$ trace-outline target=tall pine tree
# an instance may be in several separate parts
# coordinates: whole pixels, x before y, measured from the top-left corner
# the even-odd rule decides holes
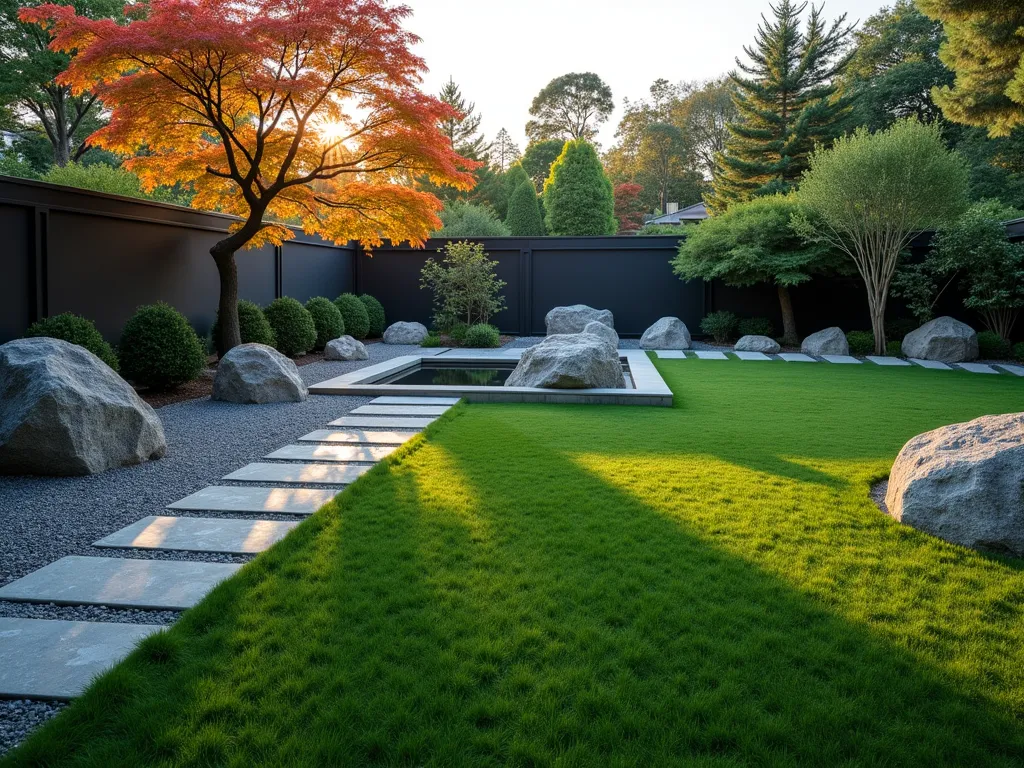
[[[491,161],[496,170],[500,173],[504,173],[509,167],[520,159],[520,152],[518,147],[512,140],[511,136],[505,128],[501,128],[498,133],[494,142],[491,148]]]
[[[453,148],[462,155],[477,160],[484,160],[490,147],[479,132],[482,116],[475,113],[475,103],[466,101],[457,85],[451,76],[439,93],[439,99],[454,108],[462,117],[448,117],[441,122],[440,128],[442,133],[447,136]]]
[[[807,159],[818,141],[827,145],[847,128],[852,109],[852,97],[839,93],[838,80],[851,56],[846,50],[853,27],[845,24],[845,13],[829,26],[822,17],[822,8],[813,4],[802,32],[799,24],[807,3],[782,0],[772,7],[773,21],[762,17],[754,46],[743,47],[750,63],[736,59],[740,71],[731,73],[734,101],[740,120],[729,125],[730,135],[723,153],[717,156],[711,192],[705,199],[712,213],[721,213],[731,204],[763,194],[789,191],[807,167]]]
[[[535,237],[545,235],[545,229],[540,208],[539,199],[532,181],[528,180],[519,184],[513,192],[509,200],[508,213],[505,223],[513,236],[528,236]]]

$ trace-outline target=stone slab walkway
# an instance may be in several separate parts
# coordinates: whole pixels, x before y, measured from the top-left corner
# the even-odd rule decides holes
[[[779,358],[787,362],[807,362],[812,363],[816,362],[814,358],[802,353],[780,353]]]
[[[443,397],[425,396],[421,397],[409,396],[382,396],[373,400],[371,404],[382,405],[452,405],[457,403],[460,398],[450,397]]]
[[[337,490],[224,486],[210,486],[167,506],[170,510],[252,513],[269,513],[303,515],[310,515],[337,495]]]
[[[748,361],[771,361],[772,358],[765,354],[760,352],[737,351],[733,353],[739,360]]]
[[[360,416],[409,416],[436,417],[441,415],[448,410],[450,406],[420,405],[403,404],[399,405],[375,405],[371,404],[354,409],[350,414]]]
[[[713,351],[698,350],[694,352],[698,359],[709,360],[726,360],[727,358],[723,352]]]
[[[370,468],[370,466],[353,464],[341,466],[325,464],[273,463],[254,462],[223,477],[224,480],[268,483],[347,485],[353,482]]]
[[[297,526],[298,522],[161,516],[150,516],[94,542],[93,546],[108,548],[129,548],[236,554],[255,554],[266,550]]]
[[[868,355],[866,359],[880,366],[901,367],[910,366],[911,363],[900,358],[888,356],[878,356]]]
[[[822,355],[823,360],[835,364],[861,364],[863,362],[852,356],[846,355]]]
[[[919,359],[911,358],[907,359],[913,364],[924,368],[936,370],[953,370],[950,366],[944,363],[937,361]]]
[[[957,363],[957,367],[968,372],[986,374],[997,374],[1000,373],[989,365],[974,363],[965,363]]]
[[[330,422],[328,426],[368,428],[383,428],[417,430],[421,430],[433,422],[434,418],[413,418],[370,416],[345,416]]]
[[[324,442],[333,443],[399,445],[406,441],[414,432],[406,431],[348,428],[330,430],[326,429],[316,430],[298,438],[298,442]]]
[[[398,445],[365,445],[361,444],[341,445],[321,445],[310,443],[306,444],[288,445],[269,454],[263,458],[278,460],[330,462],[376,462],[384,458],[397,449]]]

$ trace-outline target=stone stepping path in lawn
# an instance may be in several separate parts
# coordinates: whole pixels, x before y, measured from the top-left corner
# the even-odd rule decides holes
[[[760,352],[738,351],[733,353],[739,360],[750,361],[770,361],[772,358],[765,354]]]
[[[80,694],[94,677],[110,668],[131,651],[140,640],[165,627],[159,625],[8,618],[0,618],[0,698],[27,698],[55,700],[70,699]]]
[[[950,366],[942,362],[938,361],[927,360],[911,358],[907,359],[913,364],[924,368],[936,370],[953,370]]]
[[[224,480],[248,482],[302,484],[349,485],[372,467],[364,464],[348,464],[343,466],[324,464],[274,463],[255,462],[224,476]]]
[[[308,516],[327,503],[337,494],[338,490],[225,486],[210,486],[167,506],[170,510],[235,513],[269,513]]]
[[[956,366],[963,370],[974,373],[991,374],[997,374],[1000,373],[989,365],[974,363],[960,363]]]
[[[1024,377],[1024,367],[1015,365],[1005,364],[998,364],[997,367],[1002,369],[1014,375]]]
[[[787,362],[808,362],[812,363],[817,362],[814,358],[802,353],[780,353],[778,357]]]
[[[350,412],[352,416],[405,416],[438,417],[448,410],[449,406],[400,405],[365,405],[357,408]]]
[[[397,446],[403,443],[419,431],[412,432],[408,431],[362,429],[358,428],[348,428],[346,429],[328,429],[316,430],[298,438],[297,442],[338,443],[365,445],[386,445]]]
[[[880,356],[868,355],[866,359],[880,366],[903,367],[913,365],[908,361],[900,358],[888,356]]]
[[[421,397],[413,396],[382,396],[372,400],[371,405],[431,405],[440,406],[444,405],[449,406],[454,405],[458,402],[459,398],[453,397],[447,397],[425,396]]]
[[[297,526],[297,522],[219,518],[205,518],[158,516],[150,516],[92,543],[98,548],[128,548],[232,554],[256,554],[265,550],[284,537]]]
[[[266,459],[297,461],[336,462],[369,462],[374,463],[384,458],[396,450],[400,446],[394,445],[365,445],[361,444],[319,445],[310,443],[299,445],[287,445],[265,456]]]
[[[345,416],[330,422],[328,426],[367,428],[383,428],[417,430],[421,430],[433,422],[435,418],[368,416]]]
[[[728,359],[726,355],[723,352],[699,350],[694,352],[698,359],[707,360],[724,360]]]
[[[852,356],[846,355],[822,355],[823,360],[830,363],[837,364],[861,364],[863,362]]]

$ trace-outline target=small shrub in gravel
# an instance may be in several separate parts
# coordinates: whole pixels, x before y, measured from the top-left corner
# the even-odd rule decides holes
[[[421,341],[420,346],[426,348],[435,348],[441,346],[441,340],[440,336],[434,333],[431,333]]]
[[[364,305],[367,311],[369,323],[368,330],[368,337],[373,338],[378,338],[382,337],[386,326],[386,318],[384,309],[381,303],[374,297],[368,294],[363,294],[358,297]]]
[[[157,390],[169,389],[196,379],[207,364],[207,357],[199,337],[183,315],[169,304],[161,303],[140,307],[124,328],[118,349],[123,375],[137,385]]]
[[[892,340],[887,342],[886,347],[886,355],[893,357],[902,357],[903,354],[902,349],[902,342],[897,340]]]
[[[851,355],[859,355],[861,356],[873,354],[874,348],[874,337],[872,332],[868,331],[849,331],[846,336]]]
[[[739,337],[750,335],[757,336],[773,337],[775,329],[772,323],[766,318],[759,317],[740,319],[737,328],[737,333]]]
[[[240,331],[241,343],[257,343],[272,346],[276,346],[276,339],[273,331],[261,307],[256,303],[246,300],[239,300],[237,307]],[[211,338],[215,349],[219,331],[219,317],[211,329]]]
[[[465,335],[464,346],[472,348],[493,348],[500,346],[500,335],[497,328],[489,324],[479,323],[469,327]]]
[[[33,323],[25,333],[25,338],[42,337],[56,338],[82,347],[89,351],[115,371],[119,370],[118,358],[110,344],[106,342],[96,328],[92,321],[72,313],[62,313]]]
[[[365,339],[368,333],[370,321],[365,304],[356,296],[350,293],[346,293],[339,296],[334,302],[343,317],[346,333],[357,339]]]
[[[738,323],[737,317],[733,313],[726,311],[718,311],[709,314],[702,319],[700,326],[703,332],[712,336],[715,342],[720,344],[724,344],[730,341],[735,334]]]
[[[449,329],[448,334],[452,341],[461,345],[465,342],[467,333],[470,326],[462,322],[455,322]]]
[[[305,307],[312,317],[316,331],[316,349],[323,349],[328,342],[338,338],[345,333],[345,325],[340,311],[332,301],[324,297],[313,297],[307,301]]]
[[[1011,344],[993,331],[988,330],[977,333],[977,337],[980,359],[1001,360],[1009,359],[1011,355]]]
[[[317,330],[312,315],[300,302],[290,297],[282,297],[275,300],[263,310],[276,338],[276,348],[283,354],[290,357],[299,356],[314,348],[317,341]]]

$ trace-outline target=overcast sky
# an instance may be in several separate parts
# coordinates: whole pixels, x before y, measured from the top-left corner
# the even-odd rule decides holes
[[[435,94],[451,75],[483,116],[482,127],[490,141],[501,127],[506,127],[522,150],[526,143],[524,128],[533,96],[554,77],[568,72],[593,71],[610,85],[617,107],[615,113],[603,127],[599,139],[604,150],[611,146],[624,96],[634,100],[645,97],[651,82],[660,77],[674,81],[710,79],[734,68],[734,57],[741,54],[743,45],[752,43],[761,13],[769,13],[768,0],[618,0],[404,0],[415,12],[406,25],[424,40],[415,51],[425,59],[430,70],[425,79],[425,89]],[[829,0],[824,7],[829,20],[846,11],[849,20],[863,20],[888,3],[883,0]]]

